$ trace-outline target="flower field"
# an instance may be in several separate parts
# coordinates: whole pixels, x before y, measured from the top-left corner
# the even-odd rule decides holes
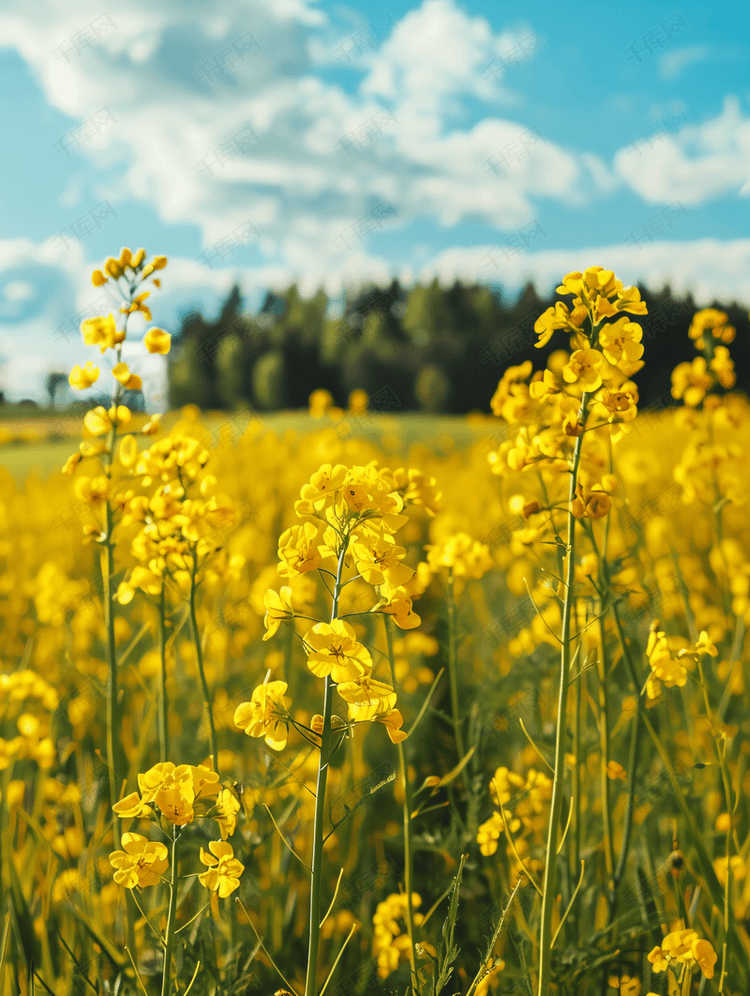
[[[120,401],[141,380],[121,358],[130,314],[151,318],[147,298],[168,260],[123,250],[91,278],[112,295],[112,312],[81,325],[93,359],[69,374],[75,389],[111,380],[112,406],[90,409],[63,466],[44,480],[0,473],[0,996],[23,994],[383,996],[726,994],[750,993],[750,691],[746,647],[750,605],[750,527],[747,514],[750,404],[733,389],[732,328],[718,309],[697,311],[688,330],[697,356],[672,372],[672,408],[639,413],[635,376],[648,358],[638,321],[649,303],[600,266],[563,277],[558,302],[535,322],[539,345],[558,343],[544,370],[527,363],[506,369],[491,400],[492,419],[471,415],[461,436],[432,445],[405,438],[399,418],[371,415],[365,393],[355,391],[345,413],[323,391],[310,398],[314,431],[275,430],[257,419],[219,425],[190,406],[164,419],[132,414]],[[142,342],[148,352],[168,354],[171,335],[152,326]]]

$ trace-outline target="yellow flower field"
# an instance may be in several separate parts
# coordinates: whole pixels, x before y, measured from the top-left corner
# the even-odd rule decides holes
[[[151,317],[147,300],[168,260],[125,249],[93,273],[93,284],[112,292],[112,312],[81,325],[93,359],[69,373],[73,389],[107,382],[112,404],[90,409],[56,470],[46,479],[0,474],[0,996],[20,994],[386,996],[725,994],[750,993],[750,680],[745,659],[750,606],[750,521],[747,516],[750,404],[733,388],[732,329],[718,309],[697,311],[690,329],[697,357],[672,373],[674,408],[640,413],[634,376],[649,359],[638,320],[649,304],[601,266],[564,276],[557,305],[537,318],[538,344],[557,343],[545,370],[528,363],[507,369],[490,399],[494,425],[470,416],[460,442],[406,442],[399,419],[370,417],[362,391],[340,412],[323,391],[310,398],[315,431],[279,430],[250,418],[238,433],[189,406],[163,420],[132,414],[120,398],[141,379],[121,358],[130,313]],[[169,353],[170,334],[152,326],[143,343],[151,353]]]

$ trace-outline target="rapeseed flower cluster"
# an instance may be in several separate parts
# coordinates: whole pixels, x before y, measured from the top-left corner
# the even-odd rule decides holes
[[[406,905],[406,895],[394,894],[379,903],[373,916],[373,950],[377,960],[377,974],[380,979],[385,979],[395,971],[400,963],[408,958],[409,939],[404,927],[404,920]],[[417,894],[411,894],[411,906],[416,909],[422,905],[422,898]],[[422,913],[414,912],[415,925],[420,926],[424,919]],[[424,945],[425,953],[429,952],[434,958],[436,951],[432,945]]]
[[[113,810],[121,819],[149,819],[157,823],[161,820],[175,828],[183,828],[203,818],[210,818],[217,823],[221,841],[209,843],[209,854],[201,848],[200,861],[214,870],[202,874],[200,882],[224,897],[239,886],[239,877],[244,867],[235,859],[227,838],[235,833],[240,804],[234,791],[220,786],[218,774],[205,764],[193,765],[161,762],[138,776],[139,791],[132,792],[113,806]],[[137,834],[124,834],[129,840],[123,851],[116,851],[110,857],[111,864],[119,870],[120,878],[115,875],[115,881],[130,888],[156,883],[167,867],[166,846],[149,841]],[[228,888],[227,876],[234,881],[232,888]]]
[[[692,929],[681,929],[667,934],[660,945],[653,948],[647,958],[653,966],[653,971],[657,973],[669,970],[681,978],[684,971],[690,973],[701,972],[708,979],[713,978],[717,955],[710,942],[702,938]]]
[[[374,590],[375,600],[369,610],[390,615],[398,627],[411,630],[421,622],[413,607],[415,569],[404,563],[406,548],[397,544],[394,535],[409,520],[403,510],[409,503],[422,504],[433,513],[439,497],[434,479],[400,470],[378,469],[375,460],[366,466],[322,465],[302,488],[294,509],[303,524],[290,526],[278,538],[279,575],[288,580],[319,570],[335,580],[336,591],[334,613],[330,622],[318,621],[301,636],[310,672],[318,678],[330,677],[346,707],[350,725],[373,721],[383,723],[393,744],[406,738],[394,688],[373,675],[373,659],[368,649],[359,641],[354,626],[335,614],[345,567],[353,568],[357,573],[342,584],[361,579]],[[250,736],[263,737],[270,748],[281,749],[286,745],[288,724],[296,724],[289,712],[286,681],[267,681],[254,690],[251,700],[237,706],[233,721]],[[289,623],[296,618],[292,589],[286,584],[277,592],[271,588],[264,596],[266,640],[274,635],[283,621]],[[313,716],[311,730],[319,736],[323,727],[323,716]]]

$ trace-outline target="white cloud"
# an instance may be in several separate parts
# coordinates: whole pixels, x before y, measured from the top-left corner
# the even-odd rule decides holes
[[[3,297],[10,301],[14,302],[28,300],[33,296],[34,292],[33,286],[27,281],[18,281],[12,281],[5,285],[3,292]]]
[[[705,306],[715,299],[750,306],[750,238],[727,241],[702,239],[687,241],[656,241],[641,248],[619,244],[576,249],[542,250],[509,258],[496,271],[487,257],[493,246],[446,249],[425,264],[418,276],[423,281],[439,275],[448,282],[455,279],[502,282],[505,286],[518,288],[528,280],[534,281],[540,293],[552,291],[565,273],[599,264],[613,270],[626,285],[641,284],[656,293],[668,284],[675,296],[691,293],[698,306]]]
[[[630,146],[619,150],[614,157],[615,172],[640,196],[650,204],[671,203],[677,200],[688,206],[695,205],[741,184],[747,184],[750,177],[750,118],[743,115],[736,96],[726,96],[721,114],[701,125],[686,124],[673,134],[654,135],[649,143],[641,139],[636,147]]]
[[[427,0],[405,15],[376,49],[361,55],[359,92],[352,95],[316,75],[323,55],[312,43],[332,30],[329,18],[301,0],[254,2],[230,14],[215,0],[197,6],[172,0],[158,5],[136,0],[113,15],[118,29],[105,32],[97,44],[74,51],[69,40],[100,13],[94,0],[81,0],[73,20],[60,0],[42,0],[32,8],[9,0],[0,19],[0,33],[20,50],[42,83],[49,103],[80,121],[108,106],[117,120],[84,145],[85,152],[105,176],[101,196],[114,203],[134,197],[152,205],[164,221],[198,224],[207,247],[250,218],[260,231],[263,257],[296,267],[313,247],[323,266],[336,266],[335,237],[367,212],[370,198],[392,201],[403,220],[437,217],[445,227],[472,218],[511,232],[535,214],[533,198],[547,197],[569,205],[584,204],[613,185],[607,168],[597,157],[544,142],[534,145],[497,176],[484,166],[491,155],[513,146],[529,124],[492,116],[492,110],[509,97],[501,86],[505,64],[535,57],[534,46],[542,43],[530,28],[495,33],[485,18],[468,16],[453,0]],[[258,42],[233,63],[228,78],[214,69],[212,82],[200,77],[200,67],[249,37]],[[459,127],[454,120],[465,98],[487,102],[488,116],[475,126]],[[385,100],[394,114],[357,147],[353,136],[381,110]],[[74,183],[65,194],[66,203],[77,197]],[[337,145],[343,137],[352,145],[347,152]]]
[[[363,94],[372,94],[400,104],[403,110],[421,121],[424,132],[437,129],[447,101],[457,97],[474,96],[484,100],[491,100],[501,95],[496,82],[504,76],[504,61],[530,31],[510,32],[495,35],[486,19],[479,17],[470,18],[451,0],[424,0],[421,6],[408,12],[398,24],[379,51],[365,60],[370,71],[360,87]]]
[[[662,79],[670,80],[675,79],[681,75],[684,69],[690,66],[706,60],[713,54],[710,45],[700,44],[666,52],[659,56],[659,71]]]

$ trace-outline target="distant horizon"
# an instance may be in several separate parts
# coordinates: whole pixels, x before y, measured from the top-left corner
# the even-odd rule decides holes
[[[531,277],[522,284],[511,287],[497,283],[463,281],[459,278],[443,282],[437,277],[405,284],[396,277],[379,284],[368,280],[349,288],[351,301],[371,291],[384,291],[396,282],[407,295],[417,286],[426,287],[436,279],[443,290],[459,284],[468,289],[487,288],[503,309],[513,310],[527,291],[532,290],[542,303],[555,300],[555,288],[565,274],[561,274],[544,289]],[[147,355],[141,347],[142,334],[132,334],[125,345],[125,355],[131,357],[134,364],[151,369],[144,379],[145,411],[151,412],[168,410],[159,399],[164,399],[170,393],[166,370],[171,358]],[[242,315],[250,319],[255,315],[271,313],[271,309],[262,310],[269,296],[282,299],[295,285],[255,293],[256,305],[249,308],[239,282],[234,282],[210,311],[197,306],[180,308],[177,321],[171,327],[173,336],[177,336],[185,320],[192,315],[198,315],[210,325],[217,320],[236,286],[243,306]],[[738,309],[750,312],[744,304],[735,300],[714,299],[697,302],[689,289],[677,295],[667,282],[659,290],[651,289],[644,283],[635,282],[644,298],[667,296],[677,302],[690,302],[696,311],[704,307],[715,307],[721,310]],[[44,385],[48,374],[68,372],[68,366],[62,363],[50,363],[38,391],[25,394],[6,390],[0,382],[4,405],[9,408],[28,401],[45,409],[49,396]],[[76,407],[100,403],[96,388],[81,392],[75,392],[69,404],[52,410],[63,413]],[[344,298],[342,294],[327,298],[326,317],[334,321],[342,318]],[[89,348],[85,356],[96,364],[107,361]],[[326,289],[319,287],[307,295],[300,294],[301,300],[310,300]],[[75,341],[71,324],[66,334],[69,343]],[[305,407],[298,405],[287,410],[298,411]],[[157,363],[162,368],[154,372]]]

